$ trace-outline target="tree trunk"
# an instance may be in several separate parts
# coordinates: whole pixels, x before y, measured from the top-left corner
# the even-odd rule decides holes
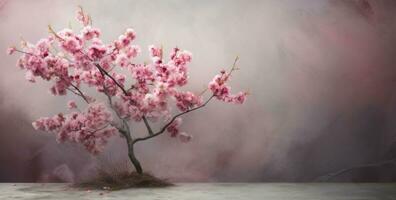
[[[143,174],[143,170],[140,163],[135,156],[134,152],[134,148],[133,144],[128,144],[128,155],[130,159],[130,160],[135,168],[137,173],[142,174]]]
[[[131,137],[129,128],[128,124],[124,121],[123,120],[124,126],[125,128],[126,126],[126,130],[122,129],[119,129],[119,131],[125,138],[128,150],[128,156],[137,173],[139,174],[143,174],[143,170],[140,163],[135,156],[134,149],[134,145],[132,137]]]

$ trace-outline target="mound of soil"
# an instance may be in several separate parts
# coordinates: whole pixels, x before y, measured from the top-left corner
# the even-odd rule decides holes
[[[119,174],[113,175],[115,174],[102,173],[96,178],[92,180],[86,182],[80,183],[75,184],[76,187],[81,188],[88,189],[109,190],[111,191],[132,188],[153,188],[166,187],[173,186],[173,184],[164,180],[155,177],[147,173],[139,174],[135,172],[130,173],[125,173]]]

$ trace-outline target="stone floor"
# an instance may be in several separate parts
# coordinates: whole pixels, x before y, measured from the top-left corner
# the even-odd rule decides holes
[[[55,199],[59,200],[68,199],[119,199],[148,200],[209,200],[213,199],[236,200],[263,200],[267,199],[274,200],[285,200],[289,199],[298,200],[390,200],[396,200],[396,183],[375,184],[367,183],[356,184],[354,183],[312,183],[308,184],[302,183],[203,183],[181,183],[174,187],[157,189],[131,189],[111,192],[101,191],[89,191],[72,188],[66,184],[55,184],[49,183],[45,184],[35,183],[0,183],[0,199]]]

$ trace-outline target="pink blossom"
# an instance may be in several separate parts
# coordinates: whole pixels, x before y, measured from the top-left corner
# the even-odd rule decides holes
[[[36,49],[40,56],[45,57],[49,55],[49,49],[51,45],[52,41],[52,39],[44,38],[46,39],[42,39],[38,41],[36,45]]]
[[[96,38],[94,38],[92,42],[92,44],[88,49],[88,55],[90,58],[95,60],[98,59],[102,58],[105,54],[107,50],[107,48],[101,43],[103,42]]]
[[[65,51],[73,54],[80,51],[82,48],[82,44],[81,40],[80,40],[76,37],[67,37],[62,40],[61,46]]]
[[[179,92],[175,93],[174,97],[175,97],[177,102],[176,104],[178,108],[182,111],[185,111],[189,109],[199,105],[202,104],[202,100],[200,96],[197,96],[192,93],[192,92],[186,91],[188,92]]]
[[[133,78],[134,78],[140,83],[145,83],[148,81],[153,81],[155,80],[153,76],[153,72],[150,70],[149,66],[143,65],[136,65],[130,68],[130,69],[132,72]]]
[[[67,103],[68,109],[73,110],[71,109],[76,109],[77,107],[77,105],[75,101],[72,100]]]
[[[123,53],[118,55],[116,60],[115,63],[121,67],[125,67],[128,66],[129,62],[130,64],[130,60],[129,60],[127,55]]]
[[[178,51],[178,53],[174,56],[172,60],[177,64],[175,65],[179,65],[183,64],[183,65],[188,63],[191,62],[192,58],[192,54],[188,51]]]
[[[114,63],[111,56],[106,56],[105,54],[104,58],[103,56],[101,60],[100,58],[99,64],[103,69],[109,71],[107,70],[111,70],[111,69],[114,65]]]
[[[124,35],[120,35],[118,39],[119,45],[120,43],[122,48],[123,48],[128,46],[131,42],[132,41],[131,38]]]
[[[213,95],[219,100],[226,102],[228,102],[238,104],[243,104],[246,99],[247,93],[245,92],[240,92],[235,95],[230,94],[231,87],[230,89],[230,87],[226,85],[226,83],[229,79],[229,74],[226,74],[224,70],[222,70],[220,74],[215,76],[213,80],[208,84],[208,88],[212,91]]]
[[[69,83],[64,80],[61,79],[61,80],[56,81],[54,86],[52,86],[50,90],[53,95],[66,95],[67,91],[67,88],[69,88]]]
[[[182,119],[181,118],[177,118],[167,127],[166,131],[167,129],[167,132],[169,132],[171,137],[176,137],[179,133],[179,126],[181,125],[182,121]]]
[[[239,93],[232,97],[232,101],[231,102],[238,104],[243,104],[246,100],[247,93],[245,92],[239,92]]]
[[[162,48],[155,47],[154,45],[150,45],[148,48],[149,50],[150,56],[153,62],[154,63],[158,64],[162,62]]]
[[[85,26],[81,31],[82,37],[86,40],[90,40],[94,38],[99,38],[101,33],[99,29],[95,28],[93,28],[90,26]]]
[[[126,55],[129,59],[134,58],[138,55],[141,51],[140,47],[136,45],[133,45],[125,49],[125,53]]]
[[[39,119],[32,123],[33,127],[37,130],[48,131],[54,131],[60,129],[65,121],[63,114],[59,114],[55,116],[50,118],[47,117],[43,118],[39,118]]]
[[[16,50],[16,48],[14,47],[9,47],[7,50],[7,54],[10,55],[12,55]]]
[[[32,123],[35,129],[46,131],[50,131],[55,133],[59,142],[69,141],[83,144],[88,151],[94,154],[99,153],[107,142],[107,140],[117,132],[117,129],[111,126],[112,117],[110,112],[106,110],[106,107],[102,104],[93,104],[88,107],[86,111],[80,113],[74,112],[68,115],[59,114],[53,117],[47,118],[41,118]]]
[[[134,30],[132,28],[128,28],[125,33],[125,35],[128,39],[129,38],[130,41],[132,41],[136,38],[136,34]]]

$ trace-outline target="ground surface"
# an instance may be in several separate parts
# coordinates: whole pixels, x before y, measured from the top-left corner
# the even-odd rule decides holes
[[[153,188],[166,187],[173,186],[173,184],[165,180],[160,179],[147,173],[139,174],[135,172],[131,173],[121,173],[115,174],[113,173],[101,172],[97,178],[90,180],[86,182],[76,184],[75,187],[80,188],[88,189],[92,189],[111,190],[111,191],[124,189],[137,188]]]
[[[14,183],[0,183],[0,199],[55,199],[59,200],[70,199],[121,199],[148,200],[209,200],[213,199],[230,200],[285,200],[289,199],[298,200],[375,200],[396,200],[396,183],[392,184],[352,184],[323,183],[301,184],[275,183],[181,183],[174,187],[147,189],[132,189],[108,192],[104,191],[88,191],[71,188],[66,184]]]

